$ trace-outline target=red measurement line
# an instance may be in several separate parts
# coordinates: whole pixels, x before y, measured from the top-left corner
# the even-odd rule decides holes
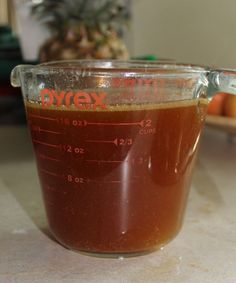
[[[111,126],[124,126],[137,125],[142,126],[143,122],[144,121],[138,122],[128,122],[118,123],[114,123],[98,122],[89,122],[85,121],[85,124],[88,125],[96,125]]]
[[[95,143],[112,143],[116,145],[117,145],[117,139],[113,140],[86,140],[86,142]]]
[[[117,180],[111,181],[113,180],[109,181],[104,181],[96,180],[88,179],[88,182],[97,183],[122,183],[122,181],[118,180]]]
[[[67,194],[67,192],[62,190],[63,189],[59,189],[52,186],[46,185],[46,189],[49,191],[51,191],[56,192],[54,191],[58,192],[62,192],[63,194]]]
[[[41,128],[40,127],[39,132],[45,132],[55,134],[61,134],[63,133],[59,132],[43,129]]]
[[[108,184],[112,183],[110,184],[116,184],[125,183],[128,181],[118,180],[113,180],[109,181],[103,180],[105,181],[99,180],[97,180],[87,179],[88,183],[103,183]],[[128,182],[136,182],[136,180],[131,180]]]
[[[33,138],[33,142],[36,143],[51,147],[57,148],[61,148],[61,145],[57,145],[44,142],[34,139]]]
[[[55,191],[57,190],[53,187],[48,185],[46,185],[46,189],[51,191]]]
[[[45,129],[44,129],[40,127],[32,127],[33,132],[34,131],[38,131],[40,133],[41,132],[45,132],[55,134],[63,134],[60,132],[53,131]]]
[[[57,177],[63,178],[63,176],[55,173],[56,172],[52,172],[45,169],[41,169],[39,170],[47,174]]]
[[[29,117],[41,119],[45,120],[56,121],[58,122],[58,119],[56,118],[47,117],[33,114],[29,114]]]
[[[102,163],[118,163],[127,162],[124,160],[84,160],[87,162]]]
[[[52,160],[52,161],[61,162],[61,160],[51,157],[41,154],[39,154],[39,157],[43,159]]]

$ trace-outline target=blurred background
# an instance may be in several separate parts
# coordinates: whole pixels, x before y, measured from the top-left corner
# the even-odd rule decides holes
[[[25,123],[21,98],[19,89],[13,89],[10,85],[9,80],[10,70],[19,63],[28,63],[35,64],[39,62],[62,59],[91,58],[101,59],[106,58],[123,59],[141,58],[149,60],[165,58],[172,59],[177,61],[226,68],[236,68],[236,19],[235,14],[236,4],[234,0],[217,1],[213,0],[182,0],[178,1],[168,0],[131,0],[115,1],[97,0],[93,1],[77,0],[58,1],[48,0],[0,0],[0,124]],[[213,114],[225,115],[221,101],[213,110]],[[234,102],[230,102],[232,106],[236,107]]]

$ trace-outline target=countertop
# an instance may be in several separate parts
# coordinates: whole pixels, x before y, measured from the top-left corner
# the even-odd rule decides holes
[[[236,143],[227,141],[226,137],[223,133],[209,129],[205,129],[202,138],[183,228],[177,238],[163,249],[144,256],[124,259],[106,259],[87,256],[67,250],[53,240],[48,231],[30,138],[25,127],[0,127],[0,283],[49,283],[100,282],[104,283],[120,282],[149,283],[153,282],[184,283],[214,282],[231,283],[236,282]]]

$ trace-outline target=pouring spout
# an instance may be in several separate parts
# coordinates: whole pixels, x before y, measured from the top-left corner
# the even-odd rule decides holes
[[[211,98],[217,93],[222,92],[228,93],[234,95],[236,95],[236,70],[227,70],[222,69],[218,70],[213,70],[209,72],[208,77],[208,82],[209,82],[208,87],[207,94],[208,92],[208,97]]]
[[[21,76],[22,74],[23,73],[27,71],[27,72],[31,72],[34,67],[33,65],[19,65],[15,67],[11,72],[11,78],[10,76],[11,85],[14,87],[20,87],[22,84]]]

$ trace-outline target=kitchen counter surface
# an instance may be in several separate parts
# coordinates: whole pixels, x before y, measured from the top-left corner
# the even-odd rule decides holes
[[[149,283],[153,282],[184,283],[214,282],[231,283],[236,282],[236,157],[236,142],[229,142],[224,134],[210,129],[205,129],[201,142],[198,160],[196,166],[183,229],[176,239],[161,250],[147,255],[134,258],[122,259],[109,259],[90,257],[67,250],[55,242],[48,232],[31,143],[25,127],[0,127],[0,283],[47,283],[100,282],[104,283],[120,282]]]

